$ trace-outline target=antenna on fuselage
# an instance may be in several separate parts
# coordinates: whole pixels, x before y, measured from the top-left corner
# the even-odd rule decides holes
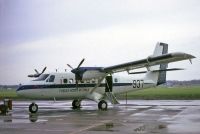
[[[58,72],[58,69],[60,68],[56,68],[55,71]]]

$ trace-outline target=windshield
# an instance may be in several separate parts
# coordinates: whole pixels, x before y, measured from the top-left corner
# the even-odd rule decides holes
[[[56,75],[52,75],[45,81],[48,82],[54,82],[55,76]]]
[[[42,74],[36,79],[32,81],[43,81],[50,75],[48,74]]]

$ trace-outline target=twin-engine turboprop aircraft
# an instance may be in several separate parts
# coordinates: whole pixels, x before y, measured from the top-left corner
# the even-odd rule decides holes
[[[50,99],[54,100],[63,99],[73,99],[72,106],[75,110],[76,109],[81,107],[81,100],[86,99],[92,100],[98,103],[98,108],[101,110],[107,110],[107,101],[109,101],[113,104],[119,104],[115,96],[117,94],[128,92],[136,90],[148,88],[157,86],[166,82],[166,71],[183,70],[179,68],[174,68],[168,69],[167,67],[168,63],[175,62],[188,59],[191,63],[191,59],[196,58],[189,54],[177,52],[172,53],[168,53],[168,44],[162,43],[157,43],[153,55],[150,56],[144,59],[139,60],[121,64],[107,67],[80,67],[84,61],[84,59],[81,61],[77,68],[72,68],[69,64],[68,66],[72,69],[71,72],[73,73],[55,73],[43,74],[46,68],[46,66],[40,74],[36,69],[36,74],[28,75],[30,77],[36,77],[36,79],[27,84],[20,86],[17,90],[17,94],[23,97],[35,99]],[[36,113],[38,110],[38,106],[34,101],[29,107],[29,111],[32,113]],[[129,75],[125,78],[117,76],[116,77],[115,73],[127,71]],[[142,73],[146,73],[143,79],[137,79],[133,78],[133,74],[139,74]],[[147,71],[135,72],[128,72],[131,70],[137,69],[140,68],[147,68]]]

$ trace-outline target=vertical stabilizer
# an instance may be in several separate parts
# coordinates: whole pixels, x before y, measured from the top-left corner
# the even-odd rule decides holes
[[[156,85],[164,84],[166,81],[166,71],[151,72],[154,70],[165,70],[167,68],[167,64],[162,64],[158,65],[149,67],[150,72],[149,70],[146,75],[146,79],[150,79],[154,81],[156,83],[158,84]],[[159,42],[156,45],[155,50],[154,48],[154,52],[152,56],[152,57],[157,56],[164,55],[162,54],[167,54],[168,52],[168,44]]]

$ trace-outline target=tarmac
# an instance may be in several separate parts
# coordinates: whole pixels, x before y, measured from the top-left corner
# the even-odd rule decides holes
[[[28,111],[28,107],[31,101],[13,101],[13,110],[6,115],[0,115],[0,134],[59,134],[105,134],[109,133],[116,134],[142,134],[146,133],[149,134],[153,133],[176,134],[200,134],[200,100],[132,100],[128,100],[127,105],[125,101],[120,101],[121,104],[114,106],[113,107],[110,103],[107,111],[99,111],[96,103],[92,101],[82,101],[82,108],[77,110],[73,110],[71,104],[72,101],[35,101],[39,106],[39,110],[37,114],[30,114]]]

